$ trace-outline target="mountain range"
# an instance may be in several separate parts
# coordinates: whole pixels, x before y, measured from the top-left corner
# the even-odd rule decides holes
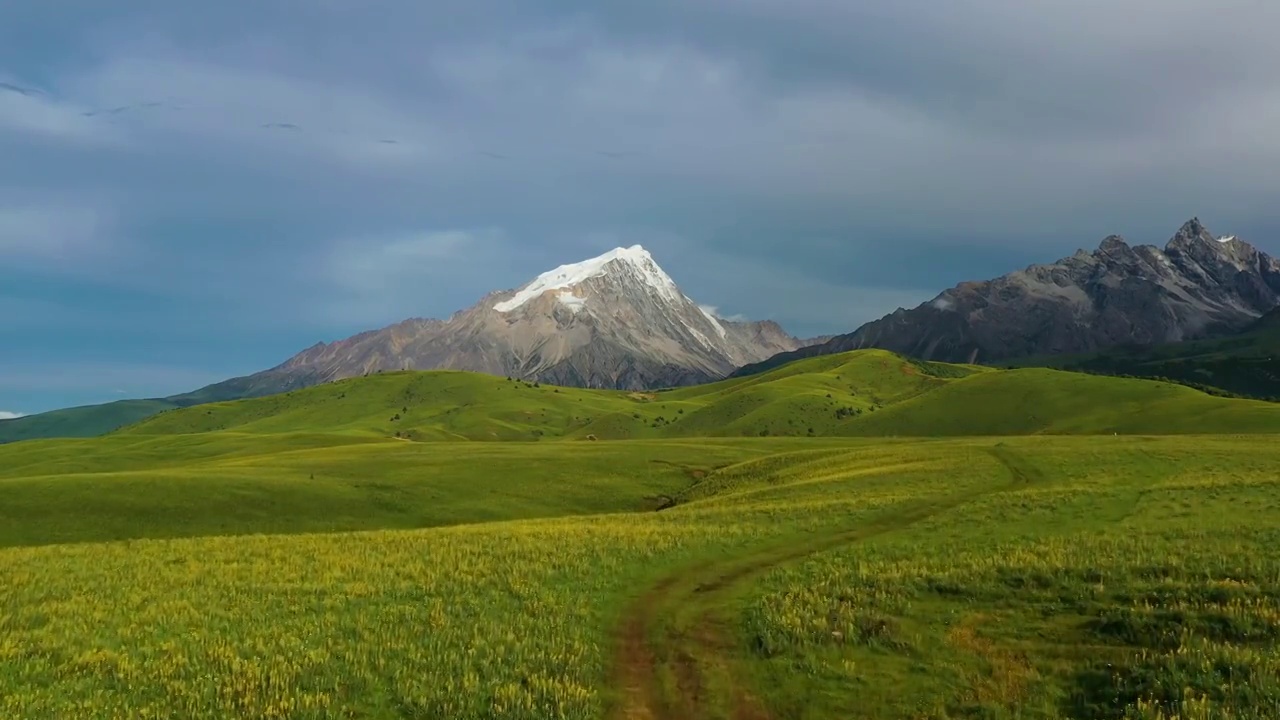
[[[617,248],[598,257],[549,270],[517,289],[489,293],[476,304],[445,319],[412,319],[335,342],[316,344],[275,367],[177,396],[68,409],[0,422],[0,442],[43,437],[97,435],[170,409],[212,402],[265,396],[381,371],[443,369],[466,370],[556,385],[627,390],[648,390],[705,383],[725,377],[755,374],[797,359],[867,348],[885,349],[920,359],[965,363],[1043,365],[1090,371],[1165,377],[1270,397],[1275,386],[1274,331],[1255,332],[1260,317],[1280,306],[1280,262],[1238,238],[1214,236],[1195,218],[1184,224],[1163,249],[1147,245],[1129,246],[1120,236],[1107,236],[1096,249],[985,281],[961,283],[913,309],[900,309],[847,334],[800,340],[772,321],[742,322],[723,319],[691,300],[643,247]],[[1200,365],[1212,356],[1219,377],[1247,365],[1248,378],[1220,379]],[[1187,341],[1201,341],[1197,348],[1180,351]]]
[[[1239,333],[1280,304],[1280,262],[1234,236],[1219,237],[1210,233],[1196,217],[1183,225],[1162,249],[1151,245],[1130,246],[1118,235],[1107,236],[1093,253],[1083,250],[1050,264],[1034,265],[992,280],[961,283],[911,310],[901,308],[852,332],[739,369],[734,375],[750,375],[799,358],[866,348],[884,349],[927,360],[988,364],[1028,357],[1095,352],[1122,346],[1151,346]]]

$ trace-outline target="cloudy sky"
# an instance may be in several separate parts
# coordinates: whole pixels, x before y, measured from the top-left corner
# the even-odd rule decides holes
[[[44,0],[0,3],[0,413],[35,412],[66,405],[173,393],[276,364],[303,347],[413,316],[446,316],[490,290],[516,287],[542,270],[624,245],[643,243],[692,298],[728,313],[776,319],[797,334],[846,331],[899,306],[913,306],[960,280],[988,277],[1096,245],[1109,232],[1160,245],[1189,217],[1280,253],[1280,43],[1280,3],[1267,0],[651,0],[642,3],[605,0],[268,0],[180,3],[157,0]]]

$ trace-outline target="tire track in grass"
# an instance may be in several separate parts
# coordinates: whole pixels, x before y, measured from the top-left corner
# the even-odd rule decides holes
[[[665,577],[630,606],[617,629],[613,670],[615,704],[610,716],[614,720],[773,720],[769,710],[734,672],[736,662],[746,651],[739,639],[735,601],[762,574],[818,553],[904,529],[926,519],[956,508],[981,497],[1023,487],[1037,478],[1025,463],[1011,463],[1004,453],[991,453],[1011,476],[1002,483],[966,493],[919,501],[909,501],[852,529],[794,537],[738,557],[697,563]]]

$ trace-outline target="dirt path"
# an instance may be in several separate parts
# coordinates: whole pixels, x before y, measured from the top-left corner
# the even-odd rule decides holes
[[[1024,468],[1011,466],[1009,458],[997,457],[1012,475],[1012,481],[981,491],[909,503],[852,529],[789,539],[740,557],[705,562],[685,568],[654,585],[633,604],[619,625],[614,662],[614,686],[618,694],[612,720],[772,720],[770,713],[734,673],[735,658],[744,654],[736,630],[738,597],[764,573],[822,551],[865,540],[900,529],[989,494],[1025,486],[1029,478]]]

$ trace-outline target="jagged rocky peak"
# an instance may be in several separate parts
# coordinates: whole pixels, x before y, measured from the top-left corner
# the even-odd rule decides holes
[[[1182,225],[1169,243],[1177,243],[1192,240],[1202,240],[1211,241],[1216,239],[1207,229],[1199,219],[1198,217],[1193,217]]]
[[[1222,273],[1229,273],[1238,271],[1257,272],[1273,265],[1274,261],[1248,243],[1241,241],[1235,235],[1218,236],[1210,232],[1197,218],[1193,218],[1182,226],[1164,247],[1164,252],[1174,263],[1187,266],[1196,265],[1202,270],[1221,277]]]
[[[1113,234],[1103,239],[1099,246],[1100,251],[1106,253],[1123,253],[1129,251],[1131,248],[1121,236]]]
[[[1218,237],[1211,233],[1198,218],[1192,218],[1183,224],[1167,243],[1165,249],[1186,249],[1201,244],[1211,247],[1218,246],[1226,246],[1237,241],[1235,235]],[[1130,245],[1121,235],[1112,234],[1105,237],[1101,242],[1098,249],[1103,253],[1115,254],[1152,246],[1141,245],[1137,246]],[[1080,249],[1074,257],[1090,254]]]
[[[1235,235],[1221,236],[1216,236],[1208,230],[1197,216],[1185,222],[1167,244],[1167,249],[1182,248],[1190,247],[1197,243],[1203,243],[1210,247],[1228,247],[1236,243],[1237,239]]]

